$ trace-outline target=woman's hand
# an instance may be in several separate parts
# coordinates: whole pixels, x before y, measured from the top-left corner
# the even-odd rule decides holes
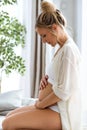
[[[35,107],[38,109],[44,109],[41,105],[41,103],[38,99],[35,103]]]
[[[44,89],[47,85],[48,83],[48,75],[46,75],[41,79],[40,84],[40,90]]]

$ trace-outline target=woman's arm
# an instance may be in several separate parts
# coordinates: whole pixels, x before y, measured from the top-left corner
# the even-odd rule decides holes
[[[40,99],[36,102],[35,106],[38,108],[43,109],[49,106],[51,106],[55,104],[56,103],[61,100],[61,99],[57,97],[54,93],[52,89],[52,86],[49,82],[47,86],[45,87],[47,88],[45,88],[41,90],[40,90],[38,98]]]
[[[39,96],[38,94],[39,101],[41,101],[53,91],[52,88],[52,86],[49,82],[44,89],[40,89],[39,92]]]

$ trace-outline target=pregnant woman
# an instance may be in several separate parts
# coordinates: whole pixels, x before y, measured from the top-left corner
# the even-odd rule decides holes
[[[8,114],[2,124],[3,130],[24,130],[22,129],[31,130],[80,130],[80,121],[81,117],[80,102],[79,75],[80,55],[78,48],[72,39],[68,34],[66,30],[66,21],[63,15],[55,6],[55,5],[49,2],[43,1],[41,4],[42,13],[38,16],[35,27],[36,31],[41,37],[43,44],[47,43],[54,47],[57,43],[60,46],[56,52],[53,56],[53,58],[51,62],[48,66],[46,74],[41,80],[40,85],[40,89],[39,93],[38,98],[34,105],[30,106],[23,107],[16,109],[9,113]]]

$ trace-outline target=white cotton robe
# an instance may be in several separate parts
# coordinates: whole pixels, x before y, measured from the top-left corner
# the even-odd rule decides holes
[[[81,128],[81,100],[79,80],[79,71],[80,63],[81,59],[79,51],[76,45],[70,37],[63,46],[56,54],[53,58],[52,61],[49,66],[47,70],[47,73],[49,77],[49,79],[48,81],[52,84],[52,88],[56,96],[58,96],[61,100],[61,101],[57,103],[58,107],[58,109],[60,112],[61,119],[62,123],[62,130],[80,130]]]

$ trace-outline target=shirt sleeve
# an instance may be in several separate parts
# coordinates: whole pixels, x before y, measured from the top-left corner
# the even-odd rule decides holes
[[[72,56],[68,55],[72,58],[71,59],[67,57],[64,57],[61,62],[59,76],[58,81],[54,83],[52,88],[56,96],[57,96],[61,99],[65,101],[68,100],[71,95],[72,95],[73,91],[75,91],[77,86],[78,86],[78,69],[76,61],[76,59],[71,55]]]

